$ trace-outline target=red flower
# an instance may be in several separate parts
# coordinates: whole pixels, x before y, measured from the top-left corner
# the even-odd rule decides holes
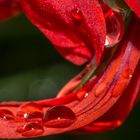
[[[136,102],[140,92],[140,77],[139,73],[140,65],[140,42],[139,38],[140,26],[140,20],[133,13],[129,25],[132,28],[127,28],[127,32],[123,35],[124,30],[122,17],[120,13],[114,11],[102,3],[100,3],[96,0],[69,0],[65,1],[61,0],[21,0],[21,5],[25,14],[52,42],[60,53],[67,59],[78,65],[82,64],[88,61],[91,61],[83,71],[66,85],[60,92],[57,98],[47,100],[32,102],[4,102],[0,104],[0,131],[1,129],[0,138],[18,138],[42,136],[66,132],[73,132],[71,133],[80,132],[85,133],[106,131],[120,126],[126,118]],[[134,3],[137,2],[139,8],[140,6],[138,0],[133,1],[126,0],[126,1],[139,17],[139,12]],[[112,49],[104,49],[104,47],[111,47],[117,45],[116,49],[113,53]],[[96,57],[97,69],[93,64],[94,54]],[[103,63],[106,65],[99,71]]]
[[[49,0],[45,1],[39,0],[21,0],[21,2],[23,9],[25,13],[36,26],[50,39],[58,51],[67,59],[71,61],[76,64],[80,65],[92,59],[95,53],[96,54],[96,58],[98,64],[99,63],[104,50],[105,32],[105,22],[101,7],[100,6],[97,0],[92,0],[85,1],[81,0],[77,1],[67,0],[68,1]]]

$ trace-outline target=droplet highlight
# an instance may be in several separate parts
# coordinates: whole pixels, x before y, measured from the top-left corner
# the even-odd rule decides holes
[[[87,92],[84,96],[84,98],[88,97],[89,94]]]
[[[10,111],[5,109],[1,109],[0,112],[0,119],[7,120],[14,120],[15,118],[14,114]]]
[[[82,13],[80,9],[78,8],[76,8],[71,11],[72,19],[76,22],[81,22],[82,20]]]
[[[21,133],[22,136],[27,137],[32,137],[42,135],[44,132],[44,128],[42,127],[43,126],[38,123],[28,123],[22,126],[19,126],[16,131],[16,132]]]
[[[41,112],[32,112],[30,113],[26,113],[24,114],[24,118],[28,121],[42,121],[43,117],[43,113]]]
[[[44,124],[46,127],[57,128],[64,128],[69,126],[74,123],[74,122],[76,119],[76,117],[73,111],[69,108],[65,106],[57,106],[50,108],[46,113],[44,119]]]
[[[79,101],[80,100],[81,100],[85,98],[89,95],[85,89],[82,88],[80,89],[77,91],[76,90],[76,95]]]
[[[132,78],[133,72],[130,68],[127,68],[127,65],[124,72],[122,75],[125,79],[129,79]]]
[[[106,27],[107,32],[105,44],[106,47],[112,47],[119,43],[123,36],[124,32],[124,25],[123,21],[122,16],[121,14],[112,10],[109,10],[106,14],[105,12]]]
[[[16,116],[18,121],[42,121],[43,117],[43,109],[39,104],[35,103],[31,102],[33,103],[28,103],[21,106],[19,108],[17,112],[17,115]]]

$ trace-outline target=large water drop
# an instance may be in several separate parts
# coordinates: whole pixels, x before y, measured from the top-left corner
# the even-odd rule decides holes
[[[44,124],[46,127],[57,128],[64,128],[69,126],[74,122],[76,118],[74,112],[69,108],[65,106],[57,106],[53,107],[46,112],[44,119]]]

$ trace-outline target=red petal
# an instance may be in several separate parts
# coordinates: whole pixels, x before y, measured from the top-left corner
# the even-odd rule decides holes
[[[96,54],[96,58],[98,64],[99,63],[103,52],[104,51],[105,35],[105,22],[102,10],[98,2],[98,0],[74,0],[76,1],[70,0],[45,0],[47,1],[41,0],[21,0],[21,4],[25,13],[32,22],[34,24],[48,37],[55,46],[56,48],[65,58],[78,65],[80,65],[92,59],[94,54]]]
[[[139,89],[140,91],[140,77],[139,73],[140,67],[140,61],[137,67],[133,76],[133,78],[129,84],[125,91],[121,97],[113,107],[106,113],[100,118],[94,122],[89,125],[86,126],[74,132],[76,132],[89,133],[105,131],[113,129],[121,125],[122,123],[127,117],[134,106],[138,96],[140,96]]]
[[[20,9],[19,0],[0,0],[0,20],[3,20],[13,16],[15,16],[19,13]]]
[[[81,100],[77,100],[75,93],[69,94],[61,98],[52,99],[50,100],[39,101],[36,103],[38,103],[44,107],[44,110],[46,110],[50,107],[56,105],[65,105],[72,109],[75,114],[77,118],[73,124],[68,127],[64,128],[50,128],[44,127],[43,136],[46,135],[61,133],[69,131],[83,127],[89,124],[103,116],[115,105],[118,107],[123,106],[125,109],[125,114],[121,116],[121,120],[126,119],[124,118],[128,115],[126,114],[131,110],[133,102],[134,102],[136,94],[131,94],[132,92],[131,91],[128,95],[124,93],[125,90],[129,84],[131,80],[130,74],[135,77],[134,72],[137,65],[140,59],[140,44],[139,35],[138,37],[140,30],[140,20],[133,18],[132,20],[133,22],[127,36],[126,40],[124,40],[119,48],[120,48],[104,72],[101,76],[97,83],[94,83],[91,88],[91,91],[89,91],[89,96]],[[20,138],[25,137],[16,131],[18,126],[22,125],[22,122],[13,121],[7,121],[0,119],[0,130],[2,130],[0,134],[1,139],[2,138]],[[6,109],[11,110],[15,115],[18,109],[18,107],[23,103],[1,103],[0,106],[1,109]],[[127,106],[123,105],[122,106],[121,97],[125,96],[127,96],[127,100],[129,105],[130,106],[126,108],[126,107]],[[40,128],[42,127],[37,125],[34,127]],[[133,88],[129,87],[133,92]],[[113,116],[109,116],[108,119],[109,119]],[[99,122],[98,125],[96,122],[96,126],[99,126]],[[117,115],[120,116],[119,114]]]
[[[140,16],[140,0],[125,0],[129,7],[136,13],[139,18]]]

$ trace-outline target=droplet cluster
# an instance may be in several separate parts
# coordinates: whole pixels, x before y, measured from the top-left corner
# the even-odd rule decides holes
[[[0,112],[0,119],[4,120],[5,121],[15,121],[19,123],[21,122],[21,126],[18,126],[16,132],[20,134],[25,137],[31,137],[38,136],[43,134],[45,130],[45,128],[64,128],[69,126],[73,124],[76,119],[75,113],[69,108],[65,106],[57,106],[51,107],[46,111],[43,110],[43,106],[42,108],[38,103],[31,102],[22,105],[19,107],[18,108],[16,114],[13,114],[12,111],[5,109],[1,109]]]

